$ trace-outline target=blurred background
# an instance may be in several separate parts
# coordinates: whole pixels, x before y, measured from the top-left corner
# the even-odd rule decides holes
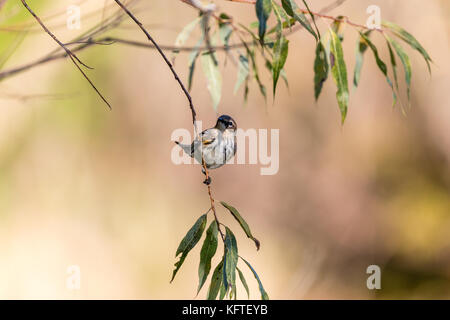
[[[413,67],[412,106],[404,116],[399,105],[392,109],[392,95],[370,52],[366,53],[360,87],[351,93],[349,111],[345,126],[341,126],[333,82],[329,78],[318,103],[314,103],[313,80],[314,39],[302,30],[290,35],[290,53],[285,67],[290,86],[288,90],[281,82],[274,103],[270,97],[266,107],[255,83],[250,84],[249,102],[244,106],[242,89],[233,96],[237,70],[233,64],[221,65],[223,78],[222,99],[217,113],[232,115],[240,128],[280,129],[280,165],[278,175],[260,176],[260,165],[229,165],[213,172],[212,195],[237,207],[262,245],[258,253],[230,214],[218,207],[220,219],[235,231],[241,255],[251,262],[261,278],[271,299],[305,299],[450,298],[450,105],[448,97],[450,86],[450,4],[444,0],[348,0],[328,14],[348,16],[353,22],[365,24],[368,5],[379,4],[383,20],[394,21],[412,33],[429,52],[434,62],[431,78],[422,57],[408,48]],[[116,44],[91,46],[77,55],[94,69],[86,72],[113,106],[110,112],[67,58],[43,64],[0,81],[0,298],[125,299],[204,299],[208,283],[196,298],[200,245],[192,250],[173,283],[169,284],[178,244],[196,219],[210,207],[199,166],[174,165],[171,160],[173,130],[180,128],[191,130],[191,115],[185,97],[156,50]],[[59,48],[17,1],[6,1],[0,13],[0,72],[32,62]],[[113,1],[31,0],[27,2],[61,41],[67,42],[119,10]],[[181,29],[198,15],[196,11],[180,1],[136,1],[132,8],[161,45],[172,45]],[[200,66],[195,75],[192,94],[203,128],[214,125],[216,117]],[[253,6],[216,0],[219,8],[246,25],[256,20]],[[145,36],[128,19],[106,34],[144,42]],[[357,32],[347,26],[344,47],[349,74],[353,72]],[[66,28],[67,7],[72,4],[81,6],[81,30]],[[367,266],[378,265],[381,269],[381,290],[367,290]],[[81,285],[77,291],[67,287],[69,266],[79,266]],[[188,53],[180,53],[174,66],[184,80],[188,77]],[[254,277],[242,266],[254,300],[260,297]],[[385,61],[390,61],[382,37],[374,37]],[[332,1],[310,1],[312,11],[318,11]],[[197,29],[186,44],[194,46],[200,34]],[[246,298],[245,290],[238,284],[238,298]],[[264,72],[263,81],[271,88],[270,74]],[[330,21],[320,20],[319,26],[323,31]]]

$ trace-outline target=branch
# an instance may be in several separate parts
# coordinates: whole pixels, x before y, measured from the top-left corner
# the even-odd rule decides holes
[[[63,43],[59,41],[56,37],[43,23],[40,19],[28,5],[25,0],[20,0],[24,6],[36,20],[41,26],[47,34],[49,34],[58,45],[63,48],[67,55],[71,59],[73,63],[87,81],[100,97],[107,105],[111,110],[111,106],[109,103],[92,82],[79,65],[80,64],[88,68],[88,69],[92,69],[81,61],[78,57],[67,48]]]
[[[198,132],[196,122],[196,113],[194,105],[191,97],[185,86],[176,72],[173,67],[173,66],[160,47],[145,28],[141,22],[118,0],[115,1],[139,27],[147,37],[149,41],[153,44],[165,62],[168,66],[185,95],[188,100],[192,116],[192,121],[194,126],[195,134],[198,137]],[[211,208],[213,212],[215,220],[221,235],[223,241],[226,239],[221,229],[219,220],[218,219],[210,185],[207,185],[208,193],[210,200]],[[202,165],[204,169],[207,180],[209,177],[209,173],[206,167],[205,159],[202,159]]]

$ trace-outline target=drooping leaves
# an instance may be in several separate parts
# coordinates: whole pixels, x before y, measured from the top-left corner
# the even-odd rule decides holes
[[[355,63],[354,76],[353,80],[353,84],[355,88],[358,87],[360,79],[361,72],[364,59],[364,55],[368,47],[367,43],[364,39],[363,37],[360,37],[358,42],[357,45],[355,57],[356,62]],[[370,30],[363,34],[368,37],[371,31],[372,30]]]
[[[218,17],[222,20],[219,21],[219,36],[221,40],[225,47],[226,48],[230,47],[229,46],[229,41],[233,30],[229,23],[224,21],[230,20],[231,19],[227,14],[223,13]]]
[[[282,0],[282,5],[287,14],[292,17],[302,25],[307,31],[313,35],[316,40],[318,40],[318,36],[312,27],[305,15],[299,9],[295,1],[293,0]]]
[[[202,18],[201,19],[201,16],[194,20],[184,27],[180,33],[178,35],[175,41],[175,47],[179,47],[183,46],[188,39],[190,35],[197,25],[198,25]],[[174,62],[177,55],[178,55],[179,51],[178,49],[172,51],[172,62]]]
[[[234,235],[230,229],[226,226],[226,232],[224,246],[225,246],[224,263],[224,277],[223,281],[225,285],[226,291],[231,290],[235,296],[236,292],[236,270],[238,258],[238,251],[236,239]]]
[[[173,272],[172,277],[170,282],[172,282],[176,274],[184,262],[188,254],[196,245],[200,239],[202,235],[206,225],[207,217],[205,213],[198,219],[185,236],[180,243],[176,252],[176,257],[181,254],[179,261],[175,263],[175,268]]]
[[[272,9],[272,5],[271,0],[257,0],[255,5],[256,13],[258,20],[259,24],[258,29],[258,33],[261,45],[265,44],[264,43],[264,38],[267,28],[267,21],[270,15]]]
[[[210,300],[215,300],[217,296],[222,285],[223,272],[224,260],[222,259],[221,261],[216,267],[212,275],[211,282],[208,290],[207,299]]]
[[[391,38],[387,35],[385,35],[389,45],[392,46],[400,59],[403,65],[404,69],[406,85],[407,85],[407,93],[408,101],[410,101],[410,92],[411,84],[412,72],[410,60],[409,56],[406,53],[399,43],[395,40]]]
[[[249,68],[249,62],[248,58],[241,54],[239,56],[238,66],[239,65],[237,80],[234,89],[234,95],[238,91],[240,87],[246,80],[249,76],[250,69]]]
[[[323,87],[324,82],[326,81],[328,77],[329,67],[325,49],[322,42],[318,41],[316,49],[316,53],[314,65],[314,78],[315,96],[316,102],[319,97]]]
[[[217,239],[218,231],[217,223],[214,219],[211,223],[206,232],[206,236],[200,253],[200,262],[198,271],[199,279],[199,284],[198,288],[197,293],[200,291],[206,280],[211,268],[211,260],[215,254],[217,249],[218,243]]]
[[[263,285],[258,275],[254,269],[250,264],[249,262],[244,259],[245,258],[240,257],[246,264],[252,272],[254,276],[257,281],[259,286],[259,290],[261,294],[261,299],[264,300],[269,300],[269,297],[263,286]]]
[[[194,73],[197,59],[200,53],[200,47],[203,42],[203,36],[196,44],[194,48],[190,53],[188,59],[189,74],[188,79],[188,89],[190,92],[192,88],[193,78]]]
[[[247,293],[248,297],[249,299],[250,297],[250,295],[248,286],[245,278],[242,272],[239,268],[236,268],[238,272],[240,280],[244,287]]]
[[[202,68],[207,81],[207,87],[212,99],[213,105],[214,110],[217,110],[218,105],[221,99],[222,89],[222,79],[219,67],[211,53],[207,51],[207,53],[202,54],[201,58],[202,62]]]
[[[341,114],[342,124],[345,121],[348,109],[349,95],[347,74],[347,70],[346,65],[344,59],[343,50],[342,46],[341,41],[336,33],[330,27],[330,59],[331,71],[336,84],[338,89],[336,95]]]
[[[395,105],[397,100],[397,98],[395,90],[393,86],[393,84],[388,75],[388,71],[387,66],[384,62],[380,57],[378,51],[376,47],[371,41],[368,36],[360,32],[361,37],[367,44],[372,51],[374,55],[376,62],[377,65],[386,78],[387,81],[392,90],[393,94],[393,105]]]
[[[433,61],[427,52],[415,37],[401,27],[397,25],[394,23],[386,21],[382,21],[382,25],[387,28],[391,31],[397,36],[407,43],[414,49],[418,51],[423,57],[425,60],[427,64],[428,69],[431,75],[431,68],[430,63]]]
[[[277,40],[274,46],[273,51],[272,73],[273,77],[273,93],[275,97],[276,88],[280,74],[280,73],[284,66],[287,58],[288,52],[288,44],[289,42],[282,34]]]
[[[260,241],[255,238],[252,234],[250,228],[247,223],[242,217],[236,208],[222,201],[221,202],[221,203],[232,215],[238,222],[246,234],[248,238],[252,239],[254,241],[257,248],[259,251],[260,245]]]

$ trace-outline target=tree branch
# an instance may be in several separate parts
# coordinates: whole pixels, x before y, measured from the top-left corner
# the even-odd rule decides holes
[[[185,95],[188,100],[192,116],[192,121],[194,126],[195,134],[199,139],[199,135],[196,123],[196,113],[194,105],[191,97],[185,86],[176,72],[173,67],[169,60],[155,40],[152,37],[139,20],[118,0],[114,0],[128,15],[138,26],[143,32],[147,37],[149,41],[153,44],[165,62],[168,66]],[[219,220],[218,219],[215,206],[214,199],[212,195],[211,186],[207,185],[208,194],[210,199],[211,208],[213,212],[215,220],[221,235],[223,241],[226,239],[221,229]],[[206,167],[205,159],[202,159],[202,165],[204,169],[207,180],[209,177],[209,173]]]

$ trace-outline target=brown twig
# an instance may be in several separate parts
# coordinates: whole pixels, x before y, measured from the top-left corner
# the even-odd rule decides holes
[[[111,106],[104,96],[100,92],[89,78],[82,69],[79,64],[80,64],[88,68],[91,68],[85,64],[73,53],[60,41],[56,37],[43,23],[40,19],[28,5],[25,0],[20,0],[24,6],[36,20],[41,26],[44,30],[59,46],[63,48],[69,58],[71,59],[73,63],[87,81],[100,97],[107,105],[111,110]]]
[[[152,37],[147,31],[143,25],[119,0],[114,0],[138,26],[144,33],[147,37],[149,41],[153,43],[153,44],[168,66],[181,88],[188,100],[191,111],[192,116],[192,120],[195,128],[196,128],[196,112],[190,95],[183,83],[174,69],[173,66],[162,50]]]
[[[169,60],[160,47],[138,19],[118,0],[114,0],[128,15],[138,26],[143,32],[147,37],[149,41],[153,44],[165,62],[168,66],[185,95],[189,102],[189,106],[191,111],[192,116],[192,120],[196,136],[199,134],[197,129],[196,120],[196,113],[195,108],[193,104],[192,98]],[[221,235],[223,241],[225,241],[225,237],[220,227],[220,223],[218,219],[215,206],[214,199],[212,195],[211,187],[208,183],[207,187],[208,193],[210,200],[211,208],[213,212],[215,220]],[[202,165],[204,169],[207,181],[209,177],[209,173],[206,167],[206,162],[202,159]]]

